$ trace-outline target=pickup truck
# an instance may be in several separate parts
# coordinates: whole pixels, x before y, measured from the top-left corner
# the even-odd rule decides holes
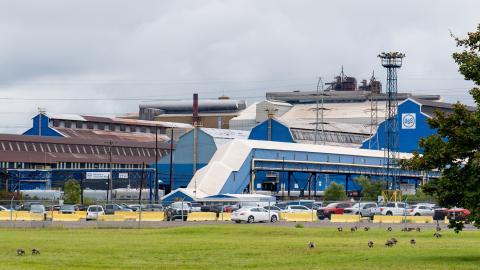
[[[188,213],[191,213],[192,211],[191,203],[187,202],[175,202],[165,209],[165,216],[168,222],[169,221],[173,221],[177,219],[183,219],[183,222],[187,220]]]
[[[377,208],[377,203],[373,202],[360,202],[362,203],[357,203],[352,206],[352,207],[344,209],[344,214],[348,214],[359,215],[359,214],[363,217],[373,217],[374,213],[372,210]]]
[[[407,208],[408,208],[408,204],[407,203],[397,202],[387,202],[384,207],[380,207],[380,211],[382,215],[393,216],[391,215],[400,216],[409,215]]]
[[[322,220],[326,218],[330,219],[332,214],[343,214],[345,208],[349,208],[353,205],[349,202],[339,202],[337,203],[331,203],[326,206],[327,207],[322,207],[317,210],[317,215],[320,220]]]

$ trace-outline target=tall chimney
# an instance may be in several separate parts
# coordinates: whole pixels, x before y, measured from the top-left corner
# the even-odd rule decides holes
[[[198,95],[199,94],[195,93],[193,95],[193,124],[197,123],[198,121]]]

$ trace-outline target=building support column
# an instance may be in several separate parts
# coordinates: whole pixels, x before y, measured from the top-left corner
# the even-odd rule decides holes
[[[287,196],[290,197],[291,183],[291,178],[292,172],[288,172],[287,183]]]

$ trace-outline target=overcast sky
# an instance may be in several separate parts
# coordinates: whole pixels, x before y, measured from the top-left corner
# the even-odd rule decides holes
[[[26,130],[39,106],[51,112],[102,115],[119,115],[126,112],[136,112],[141,100],[190,98],[193,92],[198,92],[201,97],[216,97],[225,94],[235,98],[261,99],[267,91],[314,90],[318,76],[329,82],[339,72],[342,64],[347,75],[354,76],[359,80],[370,77],[373,69],[376,76],[384,82],[386,73],[379,64],[378,52],[394,50],[404,52],[407,56],[399,75],[399,91],[420,94],[441,94],[445,101],[472,103],[467,91],[473,84],[464,81],[451,57],[456,48],[449,31],[460,37],[475,29],[480,22],[480,0],[428,0],[374,1],[262,0],[210,1],[206,0],[176,1],[135,1],[105,0],[85,1],[0,0],[0,133],[17,133]]]

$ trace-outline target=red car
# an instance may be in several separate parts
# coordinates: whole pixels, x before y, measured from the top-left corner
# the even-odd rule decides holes
[[[454,220],[460,221],[465,220],[465,217],[469,215],[470,215],[470,211],[468,209],[460,208],[452,208],[447,211],[447,218],[451,220],[453,219]]]
[[[353,205],[349,202],[338,202],[336,203],[331,203],[326,206],[327,207],[322,207],[317,210],[317,215],[320,220],[322,220],[326,218],[330,219],[332,214],[343,214],[345,208],[349,208]]]

